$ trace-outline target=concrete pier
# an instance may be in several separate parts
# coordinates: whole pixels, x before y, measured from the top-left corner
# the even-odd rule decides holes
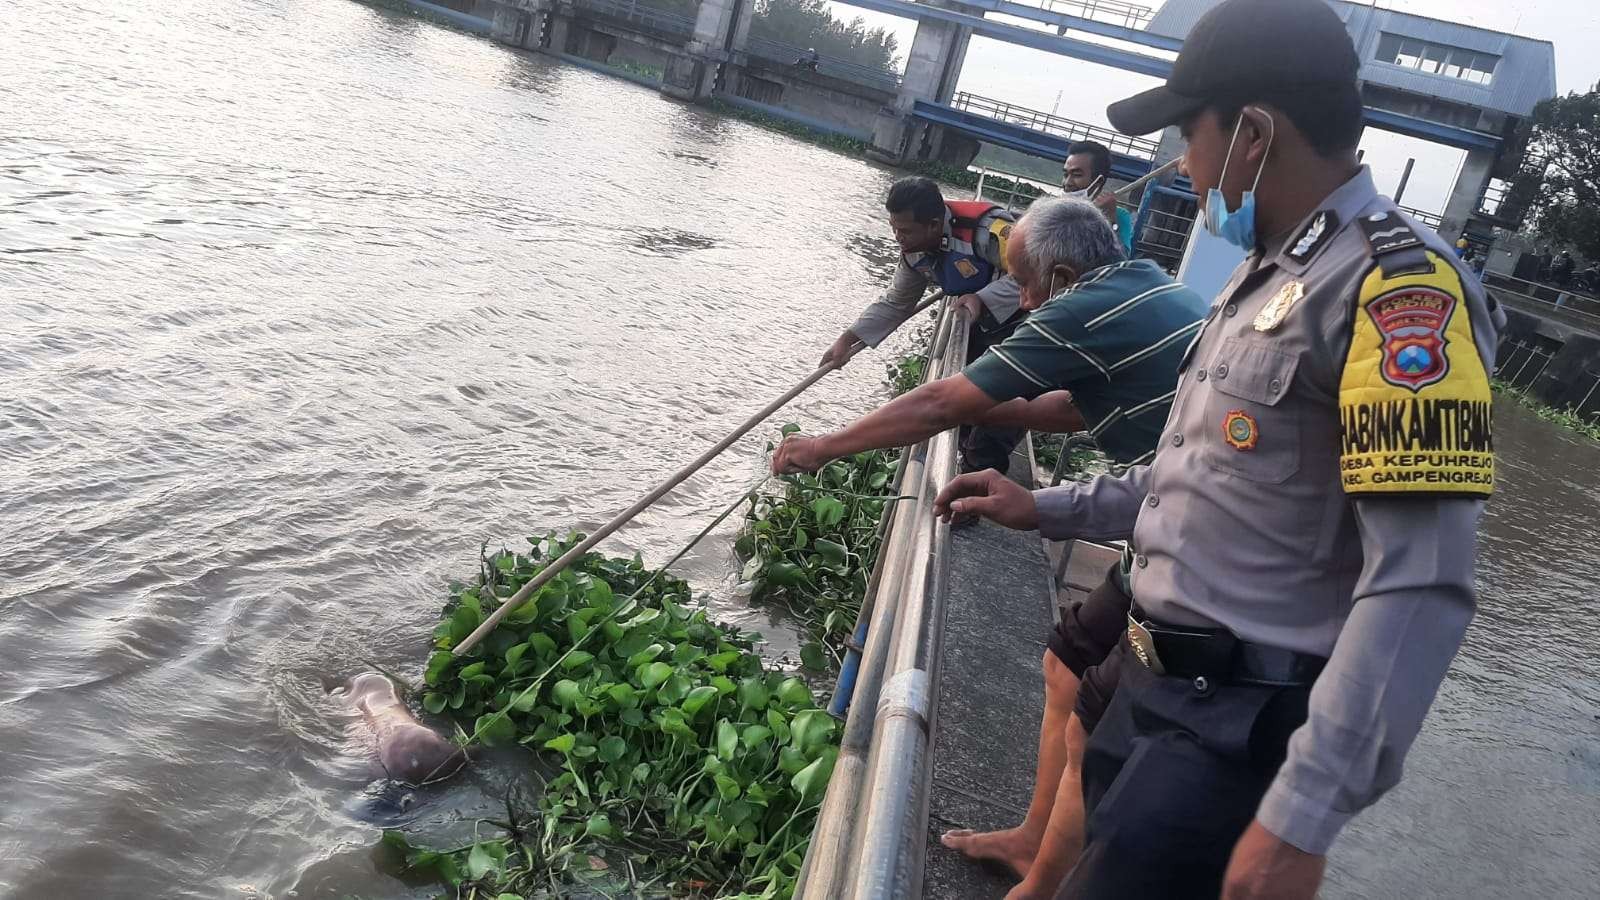
[[[882,109],[873,130],[872,155],[890,164],[898,164],[912,158],[938,157],[941,136],[937,127],[918,122],[910,115],[917,99],[947,103],[954,95],[972,32],[969,28],[937,19],[921,19],[918,24],[911,46],[907,52],[907,62],[900,89],[893,106]],[[930,0],[930,6],[970,11],[958,4]],[[975,155],[977,148],[975,142],[971,151]]]
[[[669,63],[663,78],[662,93],[680,100],[692,102],[707,98],[718,88],[723,66],[731,59],[735,46],[742,45],[748,36],[753,13],[753,4],[748,0],[701,0],[696,18],[693,35],[683,48]]]
[[[1442,212],[1438,233],[1448,241],[1453,242],[1467,232],[1472,221],[1478,214],[1496,162],[1496,153],[1489,151],[1474,150],[1467,152]]]

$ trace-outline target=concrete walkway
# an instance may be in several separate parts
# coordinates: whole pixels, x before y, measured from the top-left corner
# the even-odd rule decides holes
[[[1012,531],[985,521],[953,533],[949,603],[934,750],[934,782],[930,799],[928,846],[923,897],[956,900],[1001,899],[1017,881],[1016,877],[978,865],[939,844],[939,835],[952,828],[991,830],[1020,824],[1032,794],[1044,697],[1041,665],[1050,629],[1059,618],[1059,609],[1082,599],[1103,577],[1120,552],[1116,547],[1042,541],[1036,533]],[[1012,460],[1012,476],[1033,471],[1025,442]],[[1070,555],[1057,593],[1054,577],[1062,555]]]
[[[928,845],[923,897],[969,900],[1003,897],[1017,879],[994,874],[939,844],[939,834],[956,827],[989,830],[1019,824],[1031,797],[1037,753],[1039,721],[1043,710],[1042,656],[1053,620],[1050,573],[1040,540],[1034,532],[1015,532],[985,521],[953,533],[949,601],[933,760],[934,782],[930,803]],[[1012,464],[1013,475],[1032,470],[1025,443]]]

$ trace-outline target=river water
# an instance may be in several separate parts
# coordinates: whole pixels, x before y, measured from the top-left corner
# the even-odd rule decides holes
[[[428,896],[377,872],[360,748],[332,715],[325,687],[373,664],[415,675],[448,580],[473,573],[479,547],[547,529],[593,527],[799,377],[893,266],[878,202],[893,173],[659,97],[643,88],[343,0],[165,0],[161,3],[7,0],[0,24],[0,896],[18,898]],[[1509,408],[1500,423],[1505,485],[1485,522],[1481,615],[1411,761],[1408,781],[1349,830],[1331,863],[1328,896],[1580,896],[1600,882],[1599,669],[1594,651],[1600,451]],[[607,545],[661,560],[761,473],[762,441],[749,438]],[[460,831],[495,809],[512,766],[483,766],[412,808],[428,828]],[[880,398],[881,363],[869,357],[802,397],[787,419],[839,423]],[[784,626],[732,599],[727,527],[681,568],[730,617],[786,642]]]

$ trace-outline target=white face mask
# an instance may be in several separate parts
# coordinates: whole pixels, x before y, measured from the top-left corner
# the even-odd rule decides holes
[[[1090,185],[1083,189],[1075,191],[1066,191],[1064,196],[1068,198],[1077,199],[1092,200],[1097,196],[1104,184],[1105,180],[1105,176],[1097,176]]]

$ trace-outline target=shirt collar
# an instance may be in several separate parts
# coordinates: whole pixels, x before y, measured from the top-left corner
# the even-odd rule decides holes
[[[1092,285],[1101,283],[1122,273],[1143,272],[1158,272],[1165,278],[1165,273],[1154,260],[1143,259],[1125,260],[1095,268],[1084,273],[1071,285],[1059,291],[1046,301],[1047,304],[1069,296],[1081,289]]]
[[[1294,275],[1302,275],[1332,242],[1334,237],[1352,222],[1378,196],[1369,167],[1362,165],[1351,178],[1324,198],[1317,208],[1291,230],[1283,241],[1265,257],[1265,263],[1279,266]]]

